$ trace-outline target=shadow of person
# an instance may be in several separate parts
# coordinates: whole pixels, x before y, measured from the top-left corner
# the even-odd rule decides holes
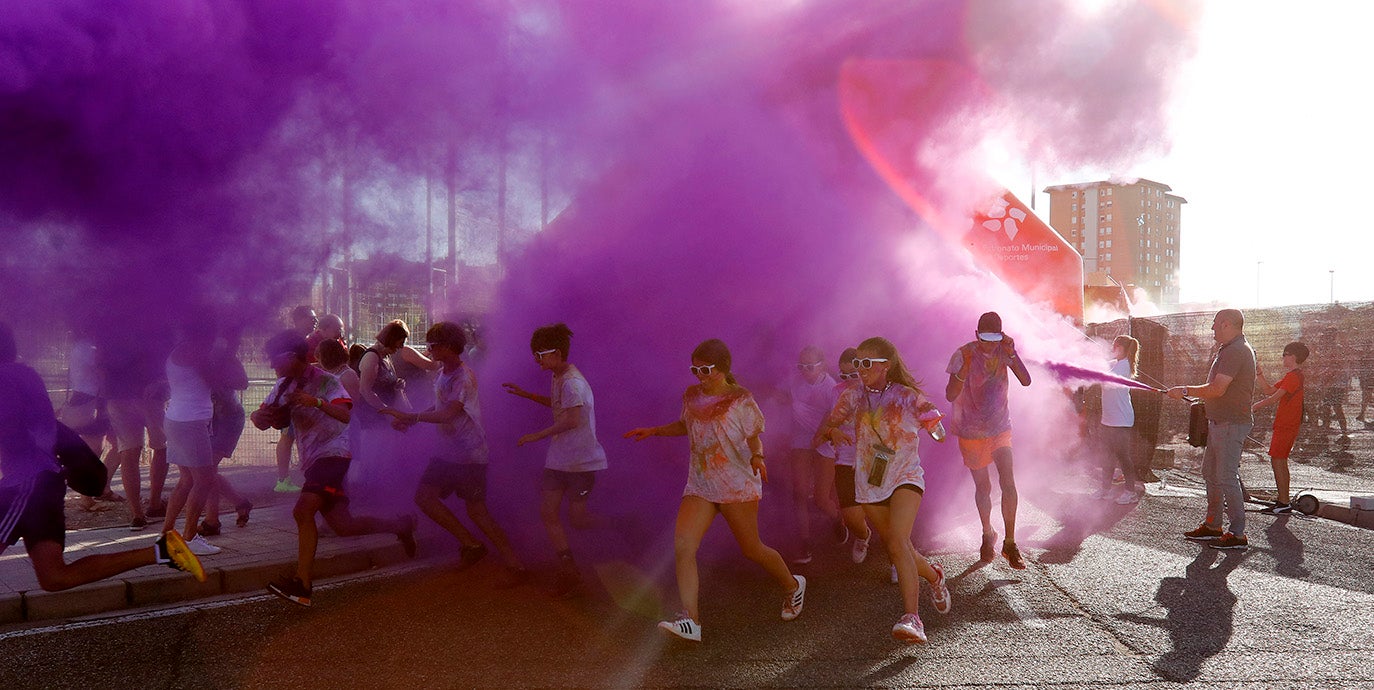
[[[1275,571],[1280,574],[1292,578],[1304,578],[1310,575],[1310,571],[1303,566],[1304,556],[1304,544],[1287,528],[1291,515],[1279,515],[1265,531],[1270,551],[1276,562]]]
[[[1154,599],[1169,612],[1164,619],[1136,614],[1117,614],[1118,619],[1160,627],[1169,633],[1172,649],[1154,662],[1153,668],[1158,675],[1172,682],[1188,682],[1198,678],[1203,662],[1223,650],[1233,634],[1233,612],[1237,599],[1229,589],[1225,578],[1249,556],[1247,552],[1224,552],[1204,547],[1197,557],[1186,568],[1186,577],[1168,577],[1161,580]]]

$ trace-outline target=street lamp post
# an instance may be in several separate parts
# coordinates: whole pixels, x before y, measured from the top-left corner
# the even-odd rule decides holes
[[[1329,270],[1330,280],[1330,297],[1329,302],[1334,304],[1334,269]]]
[[[1256,298],[1255,307],[1258,308],[1261,303],[1261,267],[1264,261],[1261,260],[1257,261],[1256,276]]]

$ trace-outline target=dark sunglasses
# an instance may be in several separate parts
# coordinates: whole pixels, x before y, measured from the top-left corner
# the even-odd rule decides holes
[[[691,373],[696,376],[701,377],[709,376],[717,366],[713,364],[707,364],[709,365],[695,366],[696,365],[690,367]]]
[[[852,360],[852,365],[857,369],[871,369],[875,363],[885,363],[889,361],[887,358],[857,358]]]

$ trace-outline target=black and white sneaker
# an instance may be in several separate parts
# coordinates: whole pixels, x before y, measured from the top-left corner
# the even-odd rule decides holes
[[[701,642],[701,626],[685,612],[681,612],[672,620],[659,622],[658,627],[680,638],[690,641]]]
[[[311,588],[304,585],[299,578],[293,578],[287,579],[281,579],[268,584],[267,588],[270,593],[301,606],[311,607]]]
[[[793,576],[798,586],[794,591],[785,595],[781,616],[782,620],[787,621],[795,620],[802,612],[804,605],[807,581],[805,577],[793,574]]]
[[[1276,503],[1273,505],[1265,508],[1259,511],[1261,513],[1273,515],[1279,515],[1288,514],[1294,511],[1290,503]]]

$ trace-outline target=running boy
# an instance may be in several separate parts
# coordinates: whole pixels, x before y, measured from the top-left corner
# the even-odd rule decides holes
[[[595,472],[608,468],[606,453],[596,437],[594,397],[587,380],[568,359],[572,331],[564,324],[560,323],[535,329],[530,342],[534,358],[540,368],[553,374],[550,395],[546,397],[529,392],[514,383],[503,383],[503,389],[512,394],[552,408],[554,424],[539,431],[523,435],[518,442],[518,446],[550,438],[542,482],[540,510],[541,519],[558,558],[558,572],[555,583],[555,594],[561,597],[575,596],[581,589],[580,579],[560,516],[560,509],[565,497],[569,500],[569,516],[572,527],[585,529],[593,523],[587,507],[588,498],[595,482]]]
[[[273,594],[302,606],[311,606],[313,564],[318,540],[316,514],[322,514],[326,522],[338,536],[348,536],[390,532],[395,534],[409,557],[414,557],[416,548],[414,538],[415,518],[409,515],[391,520],[351,515],[344,489],[344,481],[351,462],[351,453],[346,430],[351,414],[352,400],[337,378],[308,363],[306,338],[294,332],[283,332],[267,341],[263,349],[279,379],[260,407],[252,413],[251,420],[258,429],[267,430],[288,418],[303,468],[304,483],[292,513],[298,529],[298,561],[295,577],[271,582],[266,588]]]
[[[497,586],[512,587],[527,581],[528,576],[503,530],[497,524],[486,506],[488,447],[483,429],[475,374],[461,361],[466,345],[466,335],[458,324],[446,321],[433,324],[425,335],[429,356],[443,366],[435,381],[435,404],[424,412],[405,412],[389,407],[380,411],[395,418],[393,426],[403,431],[421,421],[441,426],[439,454],[431,458],[421,477],[414,502],[430,518],[460,541],[460,569],[466,569],[486,556],[487,547],[475,537],[443,502],[448,495],[455,494],[466,503],[467,515],[499,552],[506,566],[506,576]]]
[[[1303,343],[1294,341],[1286,345],[1283,351],[1283,362],[1286,372],[1276,384],[1270,384],[1257,363],[1257,384],[1266,396],[1252,405],[1252,412],[1277,402],[1269,453],[1277,488],[1276,503],[1260,512],[1277,515],[1291,512],[1290,499],[1290,476],[1288,459],[1298,434],[1303,415],[1304,391],[1304,375],[1301,367],[1309,355],[1309,350]]]

